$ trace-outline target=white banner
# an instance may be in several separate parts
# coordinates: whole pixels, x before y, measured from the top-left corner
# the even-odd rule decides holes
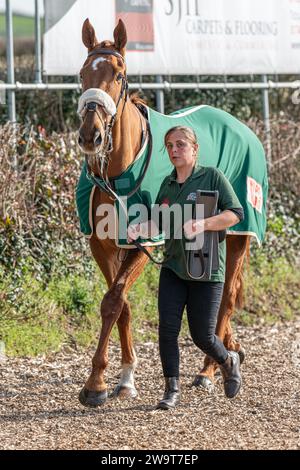
[[[74,75],[78,73],[86,57],[86,51],[81,40],[81,29],[84,20],[88,17],[96,30],[98,40],[113,39],[113,31],[118,19],[122,17],[127,28],[128,44],[126,57],[128,74],[158,74],[296,74],[300,73],[300,0],[74,0],[62,7],[61,0],[45,0],[45,10],[57,12],[54,24],[46,20],[49,28],[44,36],[44,70],[47,75]]]

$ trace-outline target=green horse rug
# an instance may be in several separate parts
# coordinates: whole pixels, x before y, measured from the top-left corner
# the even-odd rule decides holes
[[[173,168],[164,145],[164,136],[169,129],[178,125],[191,127],[196,133],[200,149],[197,163],[202,166],[210,166],[219,168],[230,181],[244,209],[244,220],[227,231],[227,234],[252,235],[260,245],[263,240],[266,227],[266,204],[268,189],[267,169],[265,155],[262,144],[253,132],[244,124],[226,112],[206,105],[201,105],[182,110],[169,115],[164,115],[146,107],[151,130],[153,147],[150,162],[146,173],[141,185],[138,190],[127,202],[127,208],[132,204],[143,204],[150,209],[155,202],[161,184],[165,177],[170,174]],[[89,238],[92,234],[92,199],[95,187],[87,175],[87,167],[84,163],[76,191],[76,199],[81,231]],[[121,175],[110,180],[118,196],[126,196],[135,185],[143,170],[147,158],[148,142],[146,142],[134,161]],[[133,249],[134,245],[128,245],[126,238],[126,226],[116,240],[116,245]],[[163,234],[154,239],[140,241],[144,245],[155,245],[163,243]],[[118,214],[122,212],[117,201],[116,203]],[[128,220],[123,217],[123,224],[128,224]],[[102,181],[99,177],[98,182],[100,186]]]

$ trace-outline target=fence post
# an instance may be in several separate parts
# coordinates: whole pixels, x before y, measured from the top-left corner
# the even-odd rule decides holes
[[[41,36],[40,15],[40,9],[39,0],[35,0],[35,83],[42,83],[42,71],[41,50]]]
[[[162,90],[157,90],[156,93],[156,105],[157,111],[163,114],[164,114],[164,91]],[[163,83],[163,78],[161,75],[157,75],[156,78],[156,83]]]
[[[262,90],[263,110],[263,114],[264,124],[266,139],[266,146],[267,160],[268,164],[271,164],[272,156],[271,132],[270,123],[270,119],[269,98],[269,90],[266,88]],[[262,75],[262,79],[263,83],[267,84],[268,83],[267,76],[268,75]]]
[[[6,0],[6,37],[7,49],[6,53],[7,57],[7,82],[10,84],[14,84],[15,80],[14,73],[14,58],[13,35],[13,30],[12,13],[11,2],[10,0]],[[11,122],[16,122],[16,113],[15,94],[15,90],[7,90],[8,104],[8,117]]]

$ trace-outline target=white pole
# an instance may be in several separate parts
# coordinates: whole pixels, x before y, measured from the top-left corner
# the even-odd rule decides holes
[[[262,90],[263,109],[263,116],[265,129],[266,141],[266,148],[267,162],[271,165],[272,155],[271,135],[270,118],[269,99],[269,95],[268,88],[266,88]],[[268,75],[262,75],[262,79],[263,83],[267,84],[268,83],[267,76]]]
[[[15,84],[14,69],[14,58],[13,35],[13,20],[11,4],[10,0],[6,0],[6,37],[7,73],[7,79],[8,83],[13,85]],[[16,110],[15,93],[14,89],[7,90],[8,104],[8,117],[12,124],[12,138],[16,144]],[[18,170],[18,163],[16,150],[14,150],[12,157],[12,166],[15,172],[19,171]]]
[[[39,0],[35,0],[35,82],[38,83],[42,83],[42,70],[41,49],[41,37],[40,16],[40,9]]]
[[[14,73],[14,59],[13,36],[13,30],[12,13],[11,2],[10,0],[6,0],[6,39],[7,47],[6,51],[7,59],[7,80],[9,84],[14,84],[15,80]],[[16,122],[16,112],[15,97],[15,93],[14,89],[7,90],[8,100],[8,114],[10,122]]]
[[[157,111],[163,114],[164,114],[164,92],[162,89],[158,89],[156,92],[156,105]],[[163,83],[163,78],[161,75],[157,75],[156,78],[156,83],[161,84]]]

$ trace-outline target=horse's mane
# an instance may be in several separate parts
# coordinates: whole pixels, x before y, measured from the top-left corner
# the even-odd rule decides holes
[[[133,104],[138,107],[138,105],[146,106],[147,104],[146,100],[142,99],[139,94],[139,92],[134,92],[130,94],[130,99]]]
[[[147,107],[147,102],[139,96],[139,92],[132,92],[134,93],[130,94],[130,100],[139,110],[147,119],[147,112],[145,109],[146,105]]]
[[[115,47],[115,45],[112,41],[106,40],[105,40],[100,43],[98,43],[95,47],[105,48],[109,48],[109,50],[112,46]]]

